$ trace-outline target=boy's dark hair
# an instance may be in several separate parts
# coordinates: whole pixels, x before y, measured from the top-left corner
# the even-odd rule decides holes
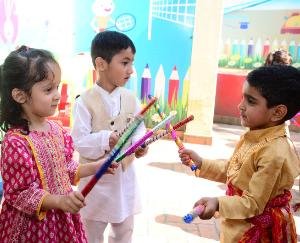
[[[104,32],[99,32],[94,38],[92,41],[91,46],[91,53],[92,61],[95,68],[95,59],[98,57],[102,57],[108,64],[112,60],[113,56],[120,52],[120,51],[125,50],[129,47],[130,47],[134,55],[136,51],[134,44],[130,38],[126,35],[122,33],[115,31],[102,31]]]
[[[292,66],[286,65],[275,65],[271,66],[266,66],[258,68],[250,72],[247,77],[247,80],[250,86],[255,87],[260,93],[267,101],[267,107],[270,108],[281,104],[287,106],[287,113],[285,117],[284,116],[284,121],[288,120],[295,116],[300,109],[300,71]]]
[[[35,83],[45,80],[47,78],[49,70],[48,63],[53,63],[58,64],[51,53],[47,50],[30,48],[22,46],[9,54],[0,68],[0,93],[1,97],[0,106],[0,126],[2,130],[6,132],[10,127],[20,127],[27,133],[29,132],[28,121],[22,117],[22,113],[23,113],[21,105],[12,98],[12,90],[15,88],[21,90],[30,95],[32,87]]]

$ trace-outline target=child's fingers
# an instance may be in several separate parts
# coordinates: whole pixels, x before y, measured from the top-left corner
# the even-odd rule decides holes
[[[84,197],[81,192],[77,191],[74,191],[73,193],[74,197],[81,201],[84,201]]]
[[[201,198],[201,199],[197,201],[194,205],[194,207],[196,207],[200,205],[202,205],[206,206],[206,200],[203,198]]]
[[[114,162],[110,165],[110,168],[114,169],[118,168],[119,164],[120,163]]]
[[[105,173],[106,174],[112,174],[112,176],[115,172],[115,169],[110,167],[108,168],[107,169]]]

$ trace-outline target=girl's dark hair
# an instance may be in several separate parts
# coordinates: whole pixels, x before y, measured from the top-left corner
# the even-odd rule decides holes
[[[32,86],[36,83],[44,80],[47,78],[49,70],[48,64],[53,63],[58,64],[51,53],[47,50],[30,48],[22,46],[16,50],[11,52],[6,58],[0,69],[0,93],[1,97],[0,106],[0,127],[5,133],[9,128],[20,127],[25,133],[29,133],[29,125],[27,120],[23,116],[23,111],[21,105],[12,98],[12,90],[16,88],[23,91],[28,95],[31,95]]]
[[[265,66],[276,65],[291,65],[292,63],[292,58],[290,54],[285,50],[280,49],[275,51],[274,51],[268,54],[268,56],[267,56],[264,64]]]
[[[274,65],[270,66],[264,66],[256,69],[250,72],[247,77],[247,81],[251,87],[255,87],[266,100],[267,102],[267,107],[270,108],[281,104],[287,106],[287,113],[285,117],[284,116],[284,121],[288,120],[295,116],[300,110],[300,71],[297,69],[289,65]]]
[[[129,47],[130,47],[134,55],[136,51],[134,44],[130,38],[126,35],[122,33],[115,31],[102,31],[104,32],[99,32],[94,38],[92,41],[91,46],[91,55],[93,64],[95,67],[95,59],[98,57],[102,57],[106,62],[110,63],[110,62],[114,55],[118,54],[120,51],[125,50]]]

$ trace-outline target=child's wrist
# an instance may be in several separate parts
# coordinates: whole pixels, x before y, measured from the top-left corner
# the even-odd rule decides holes
[[[200,170],[202,166],[202,158],[200,158],[200,159],[195,162],[194,162],[197,167],[198,170]]]

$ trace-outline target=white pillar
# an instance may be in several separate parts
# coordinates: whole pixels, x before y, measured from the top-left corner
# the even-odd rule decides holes
[[[221,32],[223,17],[223,0],[197,0],[196,3],[194,28],[193,39],[191,63],[190,85],[188,107],[188,115],[194,115],[194,121],[187,124],[186,130],[184,136],[184,141],[193,143],[212,144],[212,131],[214,111],[217,78],[218,64],[219,45],[221,38]]]

